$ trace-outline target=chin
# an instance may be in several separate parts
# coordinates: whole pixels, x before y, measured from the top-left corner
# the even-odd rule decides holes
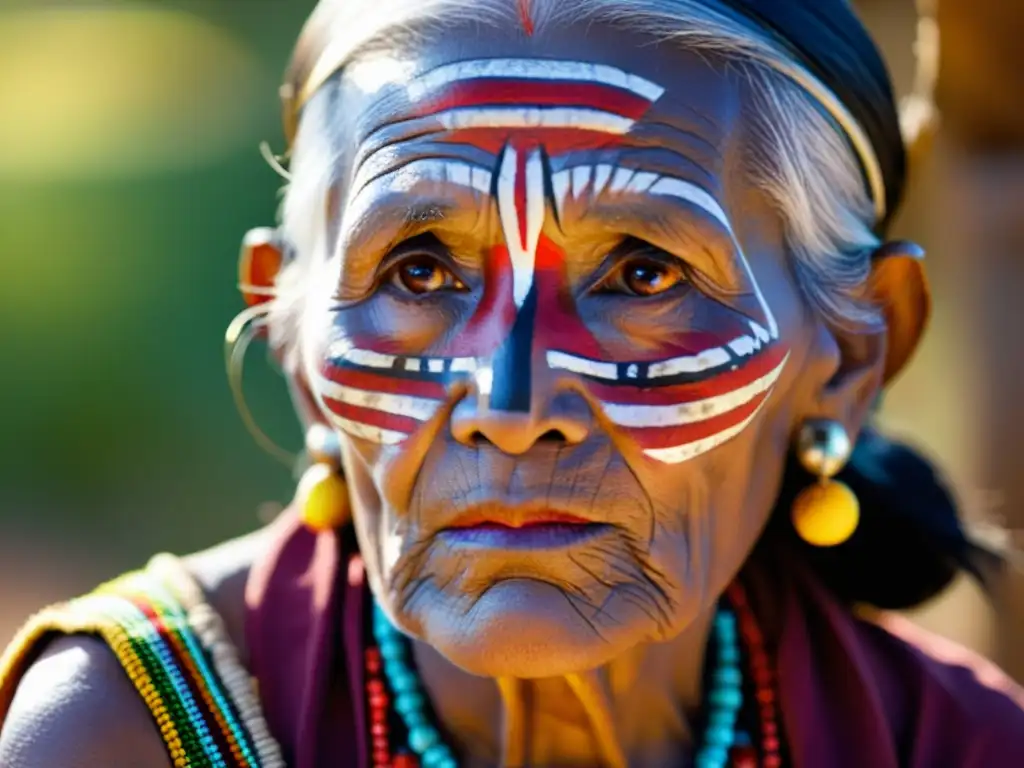
[[[545,581],[521,577],[498,581],[483,592],[468,612],[459,612],[453,621],[453,612],[440,601],[434,604],[422,618],[422,638],[450,661],[470,674],[487,677],[542,678],[561,676],[600,667],[651,635],[653,627],[648,616],[630,609],[626,602],[613,599],[605,608],[603,616],[592,621],[589,612],[571,601],[561,588]]]

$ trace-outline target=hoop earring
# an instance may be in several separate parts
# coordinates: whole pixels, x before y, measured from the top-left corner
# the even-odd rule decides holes
[[[817,477],[817,481],[800,492],[794,501],[791,512],[793,526],[803,540],[816,547],[832,547],[847,541],[858,527],[860,515],[858,498],[849,487],[833,478],[845,466],[852,452],[852,445],[845,428],[835,420],[813,419],[802,424],[797,440],[796,453],[800,462],[807,471]]]
[[[272,456],[290,468],[296,467],[297,456],[281,447],[262,431],[256,422],[246,402],[243,384],[243,372],[245,355],[252,341],[265,329],[272,304],[268,302],[250,307],[238,314],[228,327],[225,337],[225,361],[229,383],[236,408],[247,429],[257,444]]]
[[[326,426],[318,424],[309,429],[306,436],[306,451],[312,462],[303,474],[298,485],[296,496],[303,524],[314,533],[337,529],[347,523],[350,518],[350,503],[347,485],[341,473],[341,455],[339,438],[335,432]]]

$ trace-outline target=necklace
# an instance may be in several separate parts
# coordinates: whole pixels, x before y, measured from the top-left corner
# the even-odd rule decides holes
[[[702,738],[695,753],[693,768],[781,768],[780,735],[778,727],[773,668],[764,646],[764,638],[742,587],[736,582],[728,590],[714,617],[712,635],[714,660],[706,702],[706,721]],[[373,768],[458,768],[458,762],[429,713],[428,700],[413,666],[409,641],[374,602],[372,626],[375,643],[365,650],[366,689],[369,707]],[[756,748],[740,721],[746,699],[752,699],[760,732],[760,749]],[[406,733],[405,743],[397,748],[392,747],[392,711]],[[746,687],[742,666],[741,639],[752,679]]]

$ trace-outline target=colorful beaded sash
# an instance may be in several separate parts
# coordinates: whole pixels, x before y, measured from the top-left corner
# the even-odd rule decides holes
[[[218,615],[203,600],[201,592],[178,561],[168,556],[159,556],[145,570],[124,576],[83,597],[44,611],[31,620],[0,661],[0,690],[11,688],[41,640],[53,634],[96,634],[109,645],[153,716],[174,768],[283,768],[285,764],[261,714],[252,681],[240,663]]]

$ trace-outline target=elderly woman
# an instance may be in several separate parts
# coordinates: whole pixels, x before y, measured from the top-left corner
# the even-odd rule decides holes
[[[302,35],[284,92],[290,146],[290,184],[279,229],[251,234],[242,255],[242,288],[251,307],[238,326],[267,331],[308,434],[309,461],[293,508],[264,531],[183,560],[169,557],[33,619],[0,664],[0,763],[6,768],[225,766],[411,766],[992,767],[1024,765],[1024,698],[999,672],[874,610],[912,606],[938,593],[961,568],[981,574],[981,554],[962,533],[948,494],[924,461],[864,426],[882,389],[916,346],[929,306],[918,247],[881,240],[903,186],[904,152],[887,72],[844,0],[324,0]]]

